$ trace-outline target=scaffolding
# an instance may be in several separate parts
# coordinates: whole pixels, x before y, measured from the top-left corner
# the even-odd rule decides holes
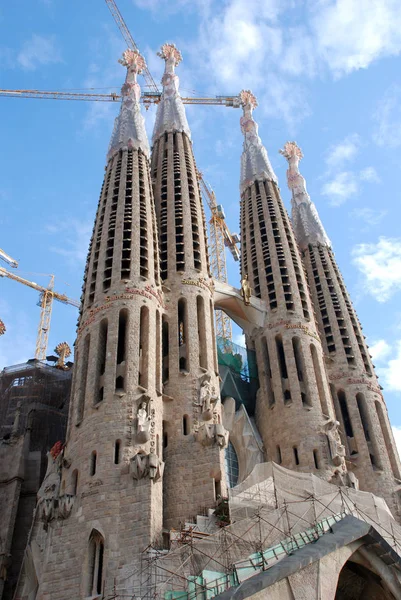
[[[263,571],[270,569],[280,561],[323,536],[331,534],[335,525],[350,515],[373,526],[397,554],[401,556],[401,528],[394,520],[384,500],[370,493],[331,484],[311,474],[291,471],[272,463],[263,463],[256,466],[248,478],[229,492],[230,524],[217,528],[215,532],[203,537],[189,535],[181,536],[181,541],[170,551],[149,547],[144,550],[138,568],[127,574],[126,581],[114,586],[114,593],[107,599],[139,598],[149,600],[209,600],[228,589]]]

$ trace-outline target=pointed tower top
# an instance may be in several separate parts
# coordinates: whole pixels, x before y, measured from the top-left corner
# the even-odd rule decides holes
[[[305,178],[299,173],[299,161],[303,158],[303,154],[299,146],[294,142],[287,142],[279,152],[288,160],[289,166],[287,173],[288,188],[292,191],[292,218],[295,234],[299,245],[302,250],[310,244],[320,244],[331,247],[331,243],[326,233],[316,209],[307,192]]]
[[[241,130],[244,136],[243,152],[241,158],[241,169],[240,188],[241,194],[253,181],[265,179],[273,181],[277,184],[277,179],[271,165],[265,148],[258,134],[258,126],[253,118],[252,111],[258,104],[255,95],[249,90],[242,90],[239,95],[244,114],[240,120]]]
[[[128,49],[123,53],[122,57],[118,62],[127,68],[127,73],[125,83],[121,89],[122,101],[120,112],[117,118],[116,118],[107,156],[107,161],[119,150],[131,148],[140,149],[149,157],[150,153],[149,144],[146,133],[144,119],[141,113],[139,103],[141,94],[141,90],[137,80],[137,75],[141,73],[146,66],[145,60],[137,50],[132,50]]]
[[[162,46],[158,56],[165,60],[165,71],[161,81],[163,86],[163,90],[160,102],[158,106],[153,135],[153,144],[159,136],[166,132],[184,132],[191,140],[191,134],[187,120],[184,106],[179,91],[179,79],[175,72],[175,68],[182,60],[182,55],[175,45],[166,43]]]

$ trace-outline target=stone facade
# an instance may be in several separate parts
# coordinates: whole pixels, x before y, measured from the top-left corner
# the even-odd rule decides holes
[[[173,45],[165,44],[160,54],[167,64],[162,81],[163,93],[156,118],[152,155],[152,173],[160,246],[160,267],[167,309],[163,325],[164,455],[166,464],[164,482],[164,522],[166,527],[176,527],[213,505],[217,496],[225,492],[224,449],[226,442],[221,416],[216,345],[214,326],[213,285],[209,270],[205,219],[190,135],[183,104],[178,91],[178,78],[174,70],[182,58],[179,52]]]
[[[260,384],[256,410],[256,422],[263,439],[268,459],[293,469],[307,472],[318,470],[323,477],[331,479],[337,469],[345,476],[344,460],[330,454],[326,432],[326,424],[335,420],[324,365],[322,346],[315,322],[313,308],[298,246],[271,167],[266,166],[265,150],[257,134],[257,126],[251,114],[257,102],[250,92],[241,92],[244,112],[240,125],[245,137],[242,164],[247,166],[241,181],[241,237],[242,243],[241,266],[242,279],[247,278],[253,294],[264,301],[269,308],[264,326],[253,333],[250,340],[256,351]]]
[[[326,366],[336,418],[340,424],[340,434],[345,447],[348,469],[358,477],[360,489],[384,496],[394,515],[399,517],[399,504],[396,491],[399,487],[401,473],[399,460],[382,392],[372,362],[362,329],[339,269],[329,240],[306,190],[305,180],[299,172],[298,164],[303,155],[295,142],[287,142],[282,152],[289,162],[288,183],[292,193],[292,219],[306,270],[320,335],[323,344]]]

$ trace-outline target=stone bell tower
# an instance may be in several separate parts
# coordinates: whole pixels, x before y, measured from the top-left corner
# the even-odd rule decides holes
[[[310,296],[301,258],[289,218],[282,202],[276,178],[264,147],[258,135],[258,128],[251,111],[258,105],[251,91],[243,91],[240,95],[244,113],[241,119],[241,129],[245,137],[241,162],[241,233],[242,247],[241,268],[242,280],[247,276],[254,295],[265,301],[268,311],[265,326],[251,337],[255,347],[260,381],[256,410],[256,421],[267,452],[267,459],[292,469],[307,472],[316,471],[325,479],[340,478],[342,482],[346,477],[344,450],[339,439],[326,375],[320,338],[316,325]]]
[[[163,459],[165,463],[164,492],[164,521],[166,526],[175,527],[197,514],[201,509],[214,506],[215,498],[225,491],[224,448],[227,442],[226,434],[221,424],[221,406],[219,394],[218,371],[214,325],[213,283],[209,272],[205,218],[197,177],[197,169],[192,148],[191,134],[179,90],[179,81],[174,69],[183,58],[175,45],[165,44],[158,55],[165,61],[165,72],[162,79],[163,93],[158,107],[153,137],[152,170],[156,211],[159,229],[160,269],[167,309],[163,319],[163,388],[164,392]]]
[[[395,515],[399,517],[399,508],[395,492],[401,476],[399,460],[382,392],[377,379],[362,329],[341,275],[328,237],[307,191],[304,177],[299,173],[299,162],[304,156],[295,142],[287,142],[281,152],[290,163],[287,173],[288,185],[292,192],[292,221],[306,270],[324,350],[331,392],[350,471],[354,472],[359,481],[360,488],[384,497]]]
[[[82,308],[76,344],[75,370],[66,445],[62,452],[60,447],[49,459],[49,468],[39,494],[37,513],[30,548],[33,567],[27,568],[21,580],[21,598],[32,583],[33,572],[37,580],[37,600],[110,597],[114,584],[121,593],[138,585],[135,574],[143,549],[160,538],[162,531],[162,458],[161,327],[164,304],[160,281],[157,231],[149,166],[149,147],[139,103],[140,89],[135,77],[146,64],[137,51],[126,50],[120,63],[127,68],[120,113],[116,120],[107,158],[107,165],[85,272]]]

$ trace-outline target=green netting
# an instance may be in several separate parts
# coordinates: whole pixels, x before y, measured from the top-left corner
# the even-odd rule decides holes
[[[255,352],[240,346],[225,338],[217,337],[218,360],[219,364],[227,366],[236,373],[240,374],[242,378],[246,380],[258,378],[257,371]]]

